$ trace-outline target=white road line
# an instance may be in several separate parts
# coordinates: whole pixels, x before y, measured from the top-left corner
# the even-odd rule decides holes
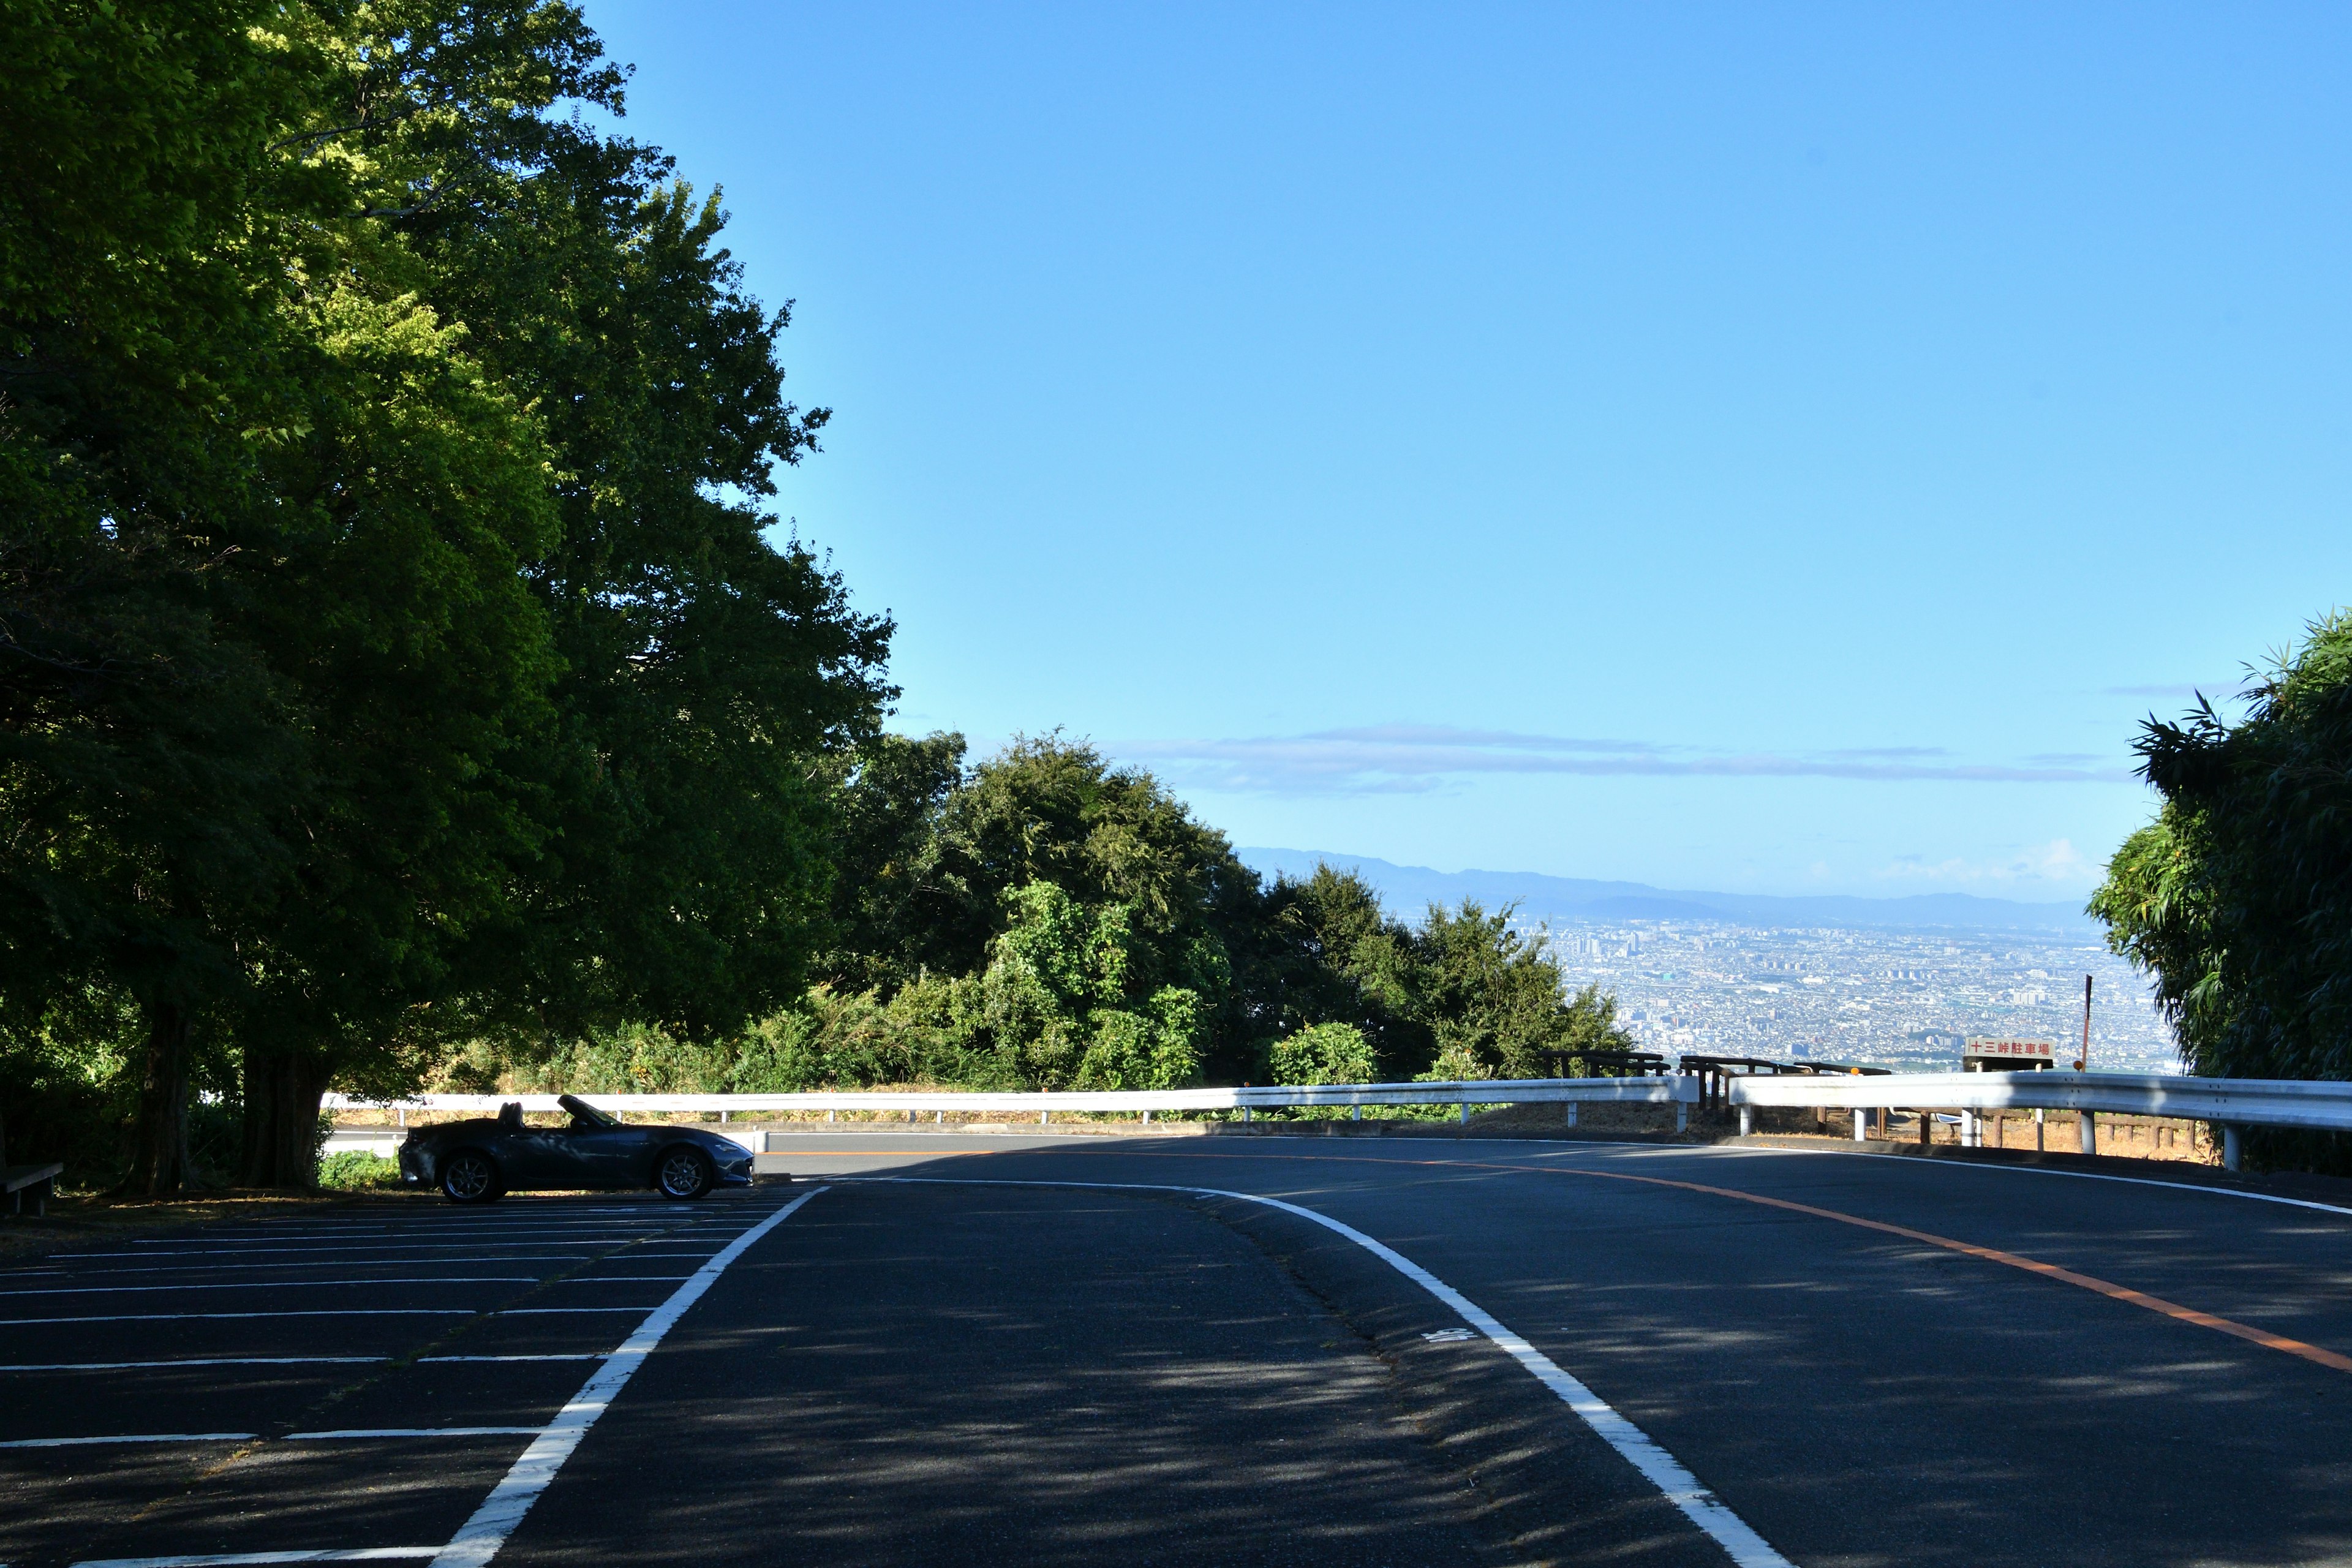
[[[286,1434],[281,1441],[318,1441],[356,1439],[497,1436],[541,1436],[545,1428],[534,1426],[482,1426],[425,1428],[334,1429]]]
[[[392,1360],[385,1355],[266,1357],[229,1357],[80,1363],[0,1363],[0,1373],[121,1370],[228,1365],[287,1365],[325,1363],[377,1363]]]
[[[230,1568],[234,1565],[394,1560],[429,1558],[439,1550],[432,1547],[391,1547],[383,1548],[299,1551],[171,1556],[83,1561],[72,1568]]]
[[[601,1307],[566,1307],[527,1309],[508,1309],[493,1314],[499,1316],[525,1315],[556,1315],[594,1313],[627,1313],[646,1310],[642,1305]]]
[[[1593,1392],[1458,1291],[1377,1239],[1312,1209],[1275,1198],[1246,1193],[1186,1185],[1074,1182],[867,1176],[849,1180],[894,1184],[1000,1185],[1181,1193],[1226,1198],[1279,1209],[1325,1227],[1371,1252],[1446,1305],[1541,1382],[1742,1568],[1795,1568],[1671,1455]]]
[[[693,1277],[690,1276],[641,1276],[637,1277],[580,1277],[551,1280],[555,1284],[605,1284],[658,1282],[679,1282]]]
[[[434,1284],[509,1283],[541,1283],[544,1276],[519,1277],[449,1277],[311,1281],[274,1280],[270,1281],[47,1288],[24,1290],[0,1289],[0,1298],[74,1294],[150,1293],[177,1291],[329,1288]]]
[[[300,1252],[310,1255],[334,1252],[403,1250],[425,1251],[438,1250],[482,1251],[478,1246],[469,1243],[425,1243],[404,1242],[356,1243],[340,1246],[281,1247],[247,1248],[206,1248],[159,1253],[152,1251],[57,1254],[48,1256],[53,1259],[188,1258],[210,1256],[247,1257],[271,1252]],[[253,1267],[299,1267],[303,1265],[257,1265]],[[357,1266],[374,1266],[362,1260],[350,1260]],[[399,1260],[386,1259],[376,1261],[388,1263]]]
[[[205,1312],[90,1315],[0,1321],[0,1329],[24,1326],[108,1322],[369,1316],[388,1315],[480,1315],[471,1309],[349,1309],[273,1311]]]
[[[417,1363],[509,1363],[603,1361],[610,1352],[584,1352],[494,1354],[467,1354],[425,1356],[416,1358]]]
[[[247,1263],[166,1267],[120,1268],[88,1270],[23,1270],[0,1276],[10,1279],[36,1277],[110,1277],[118,1275],[275,1269],[427,1265],[452,1260],[430,1258],[405,1258],[381,1259],[336,1259],[326,1262]],[[499,1262],[591,1261],[605,1255],[567,1254],[547,1254],[525,1258],[501,1255]]]
[[[526,1449],[483,1503],[433,1561],[433,1568],[481,1568],[497,1553],[596,1421],[674,1325],[736,1259],[826,1187],[811,1188],[736,1237],[646,1319]]]
[[[27,1439],[0,1441],[0,1450],[121,1444],[161,1443],[198,1443],[248,1440],[257,1435],[249,1433],[220,1432],[207,1433],[147,1434]]]

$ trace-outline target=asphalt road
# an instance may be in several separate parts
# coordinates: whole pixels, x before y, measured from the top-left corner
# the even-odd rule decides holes
[[[481,1211],[417,1203],[211,1229],[0,1270],[0,1564],[37,1565],[319,1552],[504,1563],[1724,1563],[1877,1564],[2250,1564],[2352,1560],[2352,1214],[2203,1191],[1887,1157],[1539,1142],[831,1133],[794,1142],[797,1182],[677,1206],[635,1198],[517,1198]],[[1711,1494],[1680,1508],[1633,1461],[1621,1415]]]

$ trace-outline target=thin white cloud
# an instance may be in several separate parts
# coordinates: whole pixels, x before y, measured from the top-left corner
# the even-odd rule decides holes
[[[2129,768],[2086,755],[2053,756],[2004,764],[1955,761],[1943,747],[1889,747],[1797,753],[1736,752],[1611,739],[1552,736],[1439,726],[1394,724],[1255,738],[1137,740],[1110,748],[1122,756],[1180,773],[1210,788],[1286,794],[1425,792],[1466,776],[1498,773],[1601,776],[1812,777],[1885,782],[2109,783],[2131,780]]]
[[[2025,847],[2005,857],[1976,859],[1957,857],[1931,862],[1923,857],[1900,857],[1875,873],[1882,879],[1966,886],[2041,884],[2084,888],[2095,883],[2104,872],[2103,865],[2083,855],[2065,838]]]

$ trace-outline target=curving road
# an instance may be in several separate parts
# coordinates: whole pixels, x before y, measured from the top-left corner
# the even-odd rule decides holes
[[[1789,1152],[1470,1140],[974,1137],[814,1133],[794,1142],[795,1184],[683,1209],[626,1200],[515,1200],[481,1214],[415,1204],[191,1234],[131,1260],[78,1256],[0,1273],[0,1443],[178,1433],[188,1442],[1,1448],[0,1563],[35,1564],[365,1552],[444,1559],[541,1429],[665,1294],[730,1253],[495,1544],[499,1563],[1364,1563],[2238,1564],[2352,1560],[2352,1212],[2200,1189],[1942,1161]],[[1630,1459],[1627,1422],[1709,1493],[1678,1507]],[[159,1367],[112,1369],[131,1312],[152,1315]],[[1460,1294],[1450,1306],[1367,1243]],[[385,1358],[262,1365],[266,1355]],[[1542,1375],[1589,1396],[1581,1415]]]

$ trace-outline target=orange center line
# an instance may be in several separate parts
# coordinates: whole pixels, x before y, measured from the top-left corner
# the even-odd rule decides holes
[[[1286,1153],[1249,1154],[1205,1151],[1185,1151],[1189,1157],[1282,1159],[1310,1162],[1416,1165],[1582,1176],[1671,1188],[1755,1204],[1904,1237],[2081,1288],[2181,1321],[2210,1329],[2341,1372],[2352,1372],[2352,1357],[2034,1258],[1832,1209],[1734,1189],[1673,1179],[1563,1166],[1433,1159],[1387,1159],[1367,1156]]]

